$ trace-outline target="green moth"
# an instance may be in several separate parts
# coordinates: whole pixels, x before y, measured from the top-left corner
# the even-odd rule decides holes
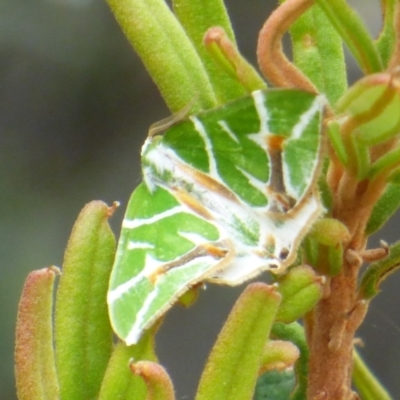
[[[316,181],[321,162],[322,142],[321,130],[325,101],[323,96],[296,90],[277,90],[258,91],[224,106],[187,118],[168,129],[164,134],[147,138],[142,150],[143,183],[134,191],[127,207],[109,287],[108,300],[111,322],[117,335],[129,345],[137,343],[143,331],[168,309],[190,287],[204,281],[236,286],[268,269],[280,273],[294,261],[299,243],[312,224],[322,212]]]

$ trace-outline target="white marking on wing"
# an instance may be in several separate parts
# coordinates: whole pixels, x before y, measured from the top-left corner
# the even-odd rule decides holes
[[[156,222],[163,219],[177,214],[181,212],[186,212],[186,209],[180,205],[155,215],[149,218],[141,219],[137,218],[132,220],[126,219],[123,220],[123,222],[122,227],[128,229],[134,229],[143,225],[148,225]]]
[[[211,241],[210,240],[205,238],[200,235],[195,233],[189,232],[178,231],[179,236],[180,236],[188,240],[197,246],[198,245],[205,243],[209,243]]]
[[[234,132],[230,129],[226,122],[227,121],[221,120],[219,122],[218,120],[218,125],[220,125],[220,126],[235,142],[239,143],[239,141],[237,137]]]
[[[147,148],[152,142],[152,138],[148,137],[147,137],[143,145],[142,146],[141,151],[141,155],[142,157],[145,152]]]
[[[137,343],[140,337],[143,332],[143,321],[146,314],[154,299],[158,294],[158,288],[156,287],[147,297],[140,310],[136,316],[135,322],[125,340],[128,346]]]
[[[151,178],[152,174],[151,168],[150,168],[147,166],[142,166],[143,180],[146,186],[150,193],[154,193],[155,189],[156,191],[156,186],[152,180]]]
[[[252,97],[253,97],[256,110],[257,110],[258,116],[260,120],[260,132],[258,133],[262,134],[269,133],[270,131],[268,123],[270,117],[268,113],[267,107],[265,105],[265,99],[263,91],[259,90],[260,91],[255,91],[252,93]]]
[[[139,274],[133,277],[129,280],[121,284],[114,289],[108,292],[107,299],[108,303],[110,304],[117,300],[125,294],[141,280],[144,279],[148,279],[149,276],[160,268],[166,262],[161,262],[155,259],[148,254],[146,254],[145,264],[144,262],[145,267]]]
[[[322,111],[326,103],[326,98],[322,95],[318,95],[314,100],[312,104],[308,110],[301,115],[299,120],[292,130],[292,132],[289,140],[292,139],[299,139],[307,126],[311,121],[315,114]]]
[[[238,170],[247,178],[250,185],[257,189],[264,194],[266,194],[266,183],[263,182],[256,178],[240,167],[239,166],[235,166],[237,170]]]
[[[159,174],[161,174],[165,171],[174,171],[174,164],[171,158],[168,153],[168,148],[163,145],[160,141],[157,145],[148,151],[142,156],[143,160],[146,160],[148,164],[150,164],[156,169]],[[146,169],[143,170],[146,171]]]
[[[193,123],[196,130],[200,135],[203,139],[205,144],[205,149],[207,153],[209,162],[209,173],[214,179],[217,178],[219,179],[219,176],[214,156],[211,142],[203,125],[200,121],[200,120],[195,117],[190,117],[190,119]]]
[[[218,266],[218,264],[212,256],[206,256],[198,258],[192,259],[188,263],[170,271],[169,274],[182,273],[184,270],[194,268],[192,276],[190,280],[186,278],[187,282],[179,287],[177,289],[173,298],[169,299],[158,311],[159,314],[155,314],[144,323],[146,315],[154,300],[159,294],[159,286],[156,285],[154,289],[146,298],[139,312],[137,313],[135,322],[125,340],[126,344],[129,345],[136,344],[143,332],[143,329],[147,326],[167,309],[170,308],[174,301],[183,293],[184,293],[188,285],[192,285],[198,282],[208,273],[208,269]],[[199,265],[205,265],[199,270],[194,269]]]
[[[303,203],[302,207],[297,209],[294,215],[289,216],[278,223],[273,217],[267,214],[259,213],[259,220],[261,229],[258,247],[245,246],[239,241],[234,241],[234,246],[237,251],[237,257],[228,266],[209,277],[209,280],[234,286],[242,283],[258,275],[263,271],[273,269],[277,271],[281,271],[292,263],[295,257],[298,245],[309,227],[322,212],[322,208],[318,197],[312,195]],[[266,253],[265,244],[268,238],[272,233],[275,243],[274,255]],[[279,257],[282,250],[290,250],[287,258],[283,260]],[[247,268],[242,268],[244,264]]]
[[[269,150],[268,145],[266,138],[270,133],[269,123],[270,115],[268,114],[268,110],[265,104],[265,99],[263,91],[254,91],[252,95],[257,113],[260,121],[260,128],[259,132],[250,134],[248,136],[251,140],[261,147],[267,155],[268,168],[271,172],[271,161],[268,155]],[[269,185],[269,181],[265,184]]]
[[[327,101],[323,95],[319,95],[314,100],[310,107],[300,116],[299,120],[293,128],[288,141],[300,139],[305,131],[307,127],[316,114],[321,113]],[[291,180],[290,167],[289,163],[286,161],[285,152],[283,155],[283,177],[287,194],[298,200],[304,195],[307,190],[304,190],[303,184],[297,185]],[[300,166],[301,170],[300,176],[309,177],[309,181],[305,184],[308,186],[311,184],[315,169],[319,162],[318,155],[317,153],[312,161],[308,158],[304,159]]]

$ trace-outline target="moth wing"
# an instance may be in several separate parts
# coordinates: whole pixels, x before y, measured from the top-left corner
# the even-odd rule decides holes
[[[200,218],[184,207],[167,191],[158,187],[151,194],[146,185],[141,184],[133,193],[129,202],[123,224],[115,261],[109,284],[108,301],[111,323],[116,334],[129,345],[137,343],[144,329],[150,326],[160,316],[190,287],[203,280],[208,275],[226,264],[231,254],[227,246],[220,241],[220,233],[213,224]]]

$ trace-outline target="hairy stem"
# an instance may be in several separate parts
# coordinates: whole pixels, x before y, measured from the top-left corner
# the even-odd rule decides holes
[[[257,50],[258,63],[262,72],[267,79],[276,86],[281,87],[293,87],[316,93],[317,90],[311,81],[297,68],[288,60],[282,50],[282,38],[289,28],[292,23],[296,21],[299,17],[313,5],[314,0],[288,0],[274,11],[262,28],[259,35]]]

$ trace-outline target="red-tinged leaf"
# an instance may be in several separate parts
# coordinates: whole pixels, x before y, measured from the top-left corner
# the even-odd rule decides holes
[[[65,254],[63,268],[57,295],[55,322],[56,354],[57,369],[59,378],[61,398],[77,400],[87,400],[97,398],[101,384],[112,350],[112,330],[109,322],[106,299],[109,278],[115,254],[115,241],[114,236],[108,224],[108,219],[116,207],[110,208],[102,201],[92,201],[82,210],[73,228]]]
[[[19,400],[31,400],[58,399],[58,386],[54,358],[52,324],[52,311],[54,280],[59,271],[55,266],[31,272],[27,277],[19,305],[16,332],[15,363],[15,367],[17,394]]]
[[[115,347],[109,362],[102,384],[98,400],[146,400],[148,391],[145,382],[139,377],[132,374],[129,368],[129,364],[131,360],[145,360],[158,361],[154,352],[154,336],[158,326],[146,331],[140,340],[137,345],[130,346],[126,346],[123,342],[119,342]]]
[[[161,365],[154,362],[148,361],[138,361],[140,362],[130,364],[130,368],[133,374],[139,376],[143,379],[146,384],[148,390],[148,394],[145,400],[175,400],[174,390],[173,385],[169,376],[165,370]]]

